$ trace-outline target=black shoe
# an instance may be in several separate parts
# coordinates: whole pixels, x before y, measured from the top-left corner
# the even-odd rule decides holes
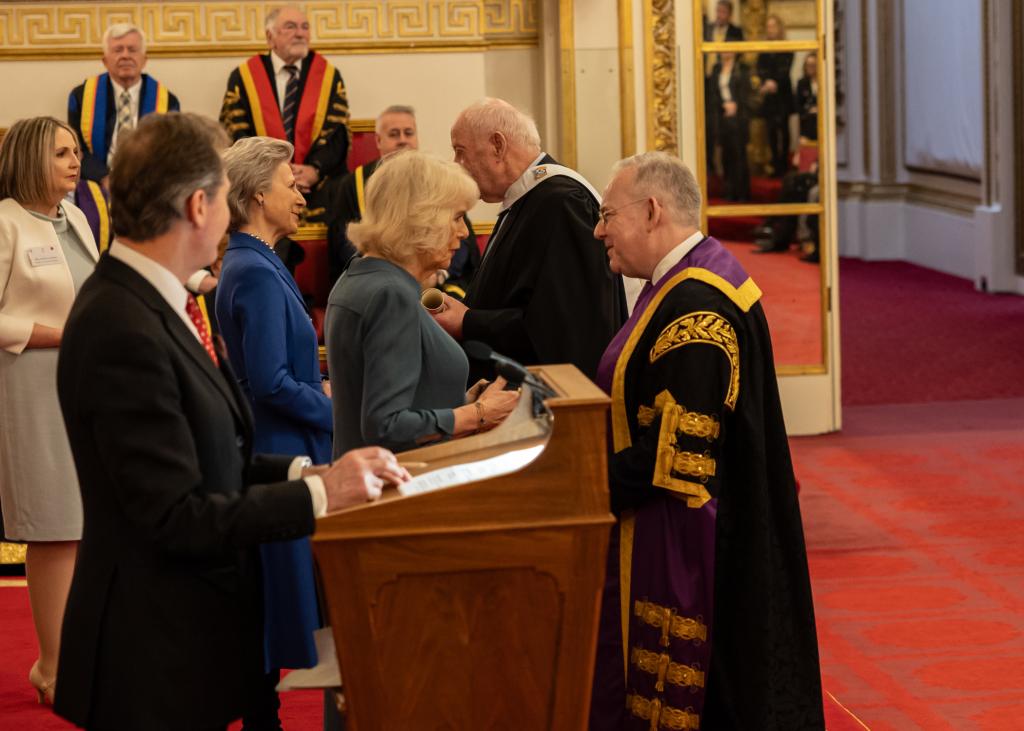
[[[754,253],[762,254],[777,253],[782,253],[789,250],[789,243],[776,243],[778,242],[768,241],[757,241]]]
[[[818,251],[812,251],[800,257],[801,261],[809,263],[820,263],[820,258]]]

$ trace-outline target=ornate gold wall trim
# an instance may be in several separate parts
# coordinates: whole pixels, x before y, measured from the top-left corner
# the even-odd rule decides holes
[[[194,56],[244,56],[266,49],[263,25],[266,13],[281,2],[216,2],[117,2],[93,3],[72,1],[55,3],[9,2],[0,7],[0,60],[96,58],[105,27],[117,22],[134,22],[147,34],[149,55],[156,57]],[[305,8],[313,28],[314,47],[322,52],[336,54],[402,52],[474,51],[507,47],[537,47],[539,40],[538,0],[341,0],[297,3]]]
[[[571,168],[575,168],[577,163],[576,93],[575,76],[575,47],[574,0],[559,0],[558,5],[559,54],[560,61],[561,135],[559,157],[561,163]]]
[[[621,157],[626,158],[636,153],[635,72],[634,65],[633,28],[633,0],[618,0],[617,5],[618,18],[620,114]]]
[[[646,69],[647,149],[664,151],[679,154],[678,127],[678,101],[676,41],[674,0],[644,0],[644,28]]]

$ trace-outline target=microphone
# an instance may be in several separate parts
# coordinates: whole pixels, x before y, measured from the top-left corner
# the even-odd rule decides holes
[[[541,381],[517,361],[495,352],[491,347],[480,341],[465,341],[462,346],[468,357],[476,361],[490,361],[493,365],[497,374],[503,377],[510,383],[516,385],[526,383],[536,392],[546,397],[553,397],[557,395],[549,386]]]

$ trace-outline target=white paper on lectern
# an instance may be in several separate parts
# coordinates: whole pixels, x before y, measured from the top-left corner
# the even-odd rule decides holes
[[[451,487],[510,473],[522,468],[534,460],[546,446],[542,444],[527,448],[510,451],[500,455],[482,460],[442,468],[421,474],[406,483],[399,485],[398,489],[403,496],[417,495],[439,489]]]
[[[341,686],[340,670],[338,665],[333,635],[331,627],[325,627],[314,631],[314,638],[318,659],[317,665],[311,668],[293,670],[283,677],[276,688],[279,692],[305,689],[336,688]]]

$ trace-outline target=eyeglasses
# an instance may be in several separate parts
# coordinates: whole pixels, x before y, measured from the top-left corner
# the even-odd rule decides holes
[[[645,202],[649,199],[646,197],[619,206],[613,209],[607,209],[603,208],[599,209],[598,216],[600,223],[607,225],[610,218],[615,214],[625,208],[641,202]]]

